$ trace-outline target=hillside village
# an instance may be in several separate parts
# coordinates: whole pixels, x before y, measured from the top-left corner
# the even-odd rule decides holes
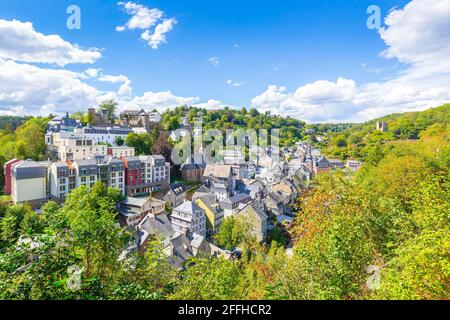
[[[162,238],[168,258],[177,268],[181,268],[188,258],[200,254],[210,256],[224,256],[231,259],[239,255],[239,247],[228,250],[218,245],[215,238],[224,220],[230,217],[242,219],[250,225],[250,234],[261,243],[268,241],[271,230],[276,228],[286,235],[295,216],[293,208],[297,205],[300,192],[307,187],[314,176],[336,169],[344,169],[354,173],[362,164],[354,159],[344,163],[337,159],[328,159],[307,141],[298,141],[293,145],[279,149],[280,156],[275,156],[275,151],[270,148],[258,148],[257,161],[246,161],[242,151],[237,148],[226,148],[221,162],[208,162],[201,147],[180,166],[174,166],[170,160],[159,154],[136,154],[135,148],[124,144],[130,133],[150,135],[160,124],[162,117],[158,112],[147,112],[143,110],[127,110],[120,113],[117,121],[105,108],[99,111],[90,108],[86,116],[91,120],[86,124],[67,115],[52,118],[47,124],[45,138],[48,160],[42,161],[11,159],[4,164],[5,182],[5,194],[10,195],[13,204],[30,204],[38,213],[41,206],[51,200],[61,205],[73,190],[82,186],[93,188],[97,182],[120,190],[124,200],[117,204],[117,223],[134,233],[135,240],[123,251],[122,258],[134,252],[145,253],[148,240]],[[187,136],[196,138],[202,135],[187,122],[187,117],[182,117],[179,129],[166,133],[173,145]],[[175,178],[170,174],[177,169]],[[287,250],[291,246],[287,238]]]
[[[241,110],[205,110],[182,107],[159,114],[142,110],[128,110],[118,114],[92,109],[80,118],[79,113],[47,118],[16,119],[18,127],[13,131],[7,127],[0,130],[0,160],[4,169],[0,177],[4,195],[0,197],[0,295],[6,298],[135,299],[278,299],[405,297],[397,288],[405,286],[404,279],[428,278],[436,272],[428,268],[430,261],[447,261],[445,254],[448,225],[448,105],[420,112],[386,116],[363,124],[307,125],[285,118]],[[292,137],[284,140],[280,131],[280,145],[260,146],[248,142],[238,147],[227,137],[227,146],[214,157],[210,157],[211,140],[198,138],[210,128],[218,136],[227,130],[246,125],[256,117],[255,129],[277,128],[290,123]],[[82,269],[82,290],[72,290],[66,285],[68,268],[74,264]],[[378,291],[366,282],[368,268],[382,271],[383,281]],[[434,297],[448,296],[444,280],[436,276],[432,283]],[[193,146],[191,153],[175,162],[171,154],[188,145],[190,140]],[[430,294],[421,282],[409,285],[411,294]],[[431,233],[437,235],[431,243],[426,236]],[[196,126],[200,121],[204,127],[201,131]]]

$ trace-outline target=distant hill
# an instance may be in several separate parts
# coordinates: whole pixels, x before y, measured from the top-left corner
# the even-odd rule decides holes
[[[196,118],[203,117],[203,129],[218,129],[224,131],[227,129],[280,129],[280,146],[291,146],[303,138],[303,131],[306,125],[305,122],[289,117],[283,117],[271,114],[270,112],[261,113],[254,108],[247,110],[245,107],[239,110],[233,109],[226,107],[219,110],[208,110],[194,107],[182,106],[174,109],[166,110],[162,115],[162,128],[169,131],[179,128],[183,120],[186,120],[189,125],[193,126]]]
[[[0,116],[0,130],[9,129],[10,129],[14,130],[22,124],[26,122],[30,117],[16,116]]]
[[[376,150],[389,142],[398,141],[416,140],[419,139],[421,132],[438,123],[449,125],[450,121],[450,103],[442,106],[419,112],[412,112],[392,114],[360,124],[351,124],[348,128],[338,132],[327,131],[328,139],[319,145],[327,156],[339,158],[344,160],[350,158],[365,160]],[[385,133],[376,129],[376,122],[386,122],[388,129]]]

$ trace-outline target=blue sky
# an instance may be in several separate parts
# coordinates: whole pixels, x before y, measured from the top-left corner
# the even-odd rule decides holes
[[[124,25],[132,18],[117,1],[83,0],[61,1],[2,0],[0,7],[0,19],[7,21],[31,22],[35,32],[48,36],[57,35],[65,41],[87,51],[96,47],[102,55],[91,63],[74,61],[64,65],[21,60],[14,55],[1,54],[2,43],[0,30],[0,58],[42,69],[63,70],[80,73],[89,68],[100,69],[102,75],[124,76],[127,80],[101,81],[97,78],[78,79],[81,84],[96,89],[95,100],[114,96],[127,107],[142,106],[148,103],[163,109],[182,100],[214,108],[224,105],[255,107],[271,112],[300,117],[310,121],[362,121],[371,116],[377,116],[387,112],[422,109],[447,100],[447,95],[426,96],[420,105],[412,105],[409,99],[402,105],[395,101],[379,101],[376,95],[372,103],[364,101],[364,105],[360,104],[361,99],[376,94],[367,90],[367,85],[378,84],[377,91],[388,84],[392,91],[402,87],[409,95],[411,87],[421,93],[439,89],[443,84],[434,84],[426,88],[415,88],[413,83],[404,84],[403,78],[418,62],[408,54],[416,49],[401,43],[398,36],[406,22],[394,17],[390,25],[384,25],[388,32],[383,35],[366,27],[367,7],[372,4],[379,5],[384,19],[393,10],[411,11],[410,15],[414,18],[421,4],[430,7],[429,0],[401,1],[397,0],[373,1],[358,0],[276,1],[208,1],[202,0],[182,1],[178,0],[138,1],[133,2],[148,9],[158,8],[165,16],[152,27],[118,32],[116,28]],[[44,96],[42,101],[9,101],[0,99],[0,114],[18,110],[25,113],[41,113],[47,110],[66,111],[65,102],[78,99],[82,93],[77,92],[74,97],[52,100]],[[165,34],[167,42],[152,48],[140,35],[147,29],[153,29],[165,19],[174,19],[177,23]],[[81,8],[81,30],[69,30],[66,26],[66,8],[73,3]],[[116,97],[118,87],[127,81],[131,91]],[[390,58],[379,54],[390,47],[394,48]],[[411,2],[419,3],[410,9],[404,6]],[[370,116],[364,116],[366,108],[372,108]],[[394,87],[391,81],[401,81],[401,85]],[[82,107],[81,102],[69,109]],[[17,26],[8,26],[8,33]],[[29,51],[39,46],[30,45]],[[3,90],[11,93],[13,87]],[[219,63],[207,62],[212,58]],[[439,30],[444,26],[440,25],[433,29]],[[14,42],[3,41],[9,46]],[[94,103],[87,98],[86,103]]]

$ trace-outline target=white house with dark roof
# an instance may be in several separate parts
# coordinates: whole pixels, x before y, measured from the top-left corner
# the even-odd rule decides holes
[[[96,142],[98,144],[100,143],[109,144],[116,147],[116,139],[120,137],[123,140],[125,140],[128,134],[132,133],[134,131],[128,127],[112,126],[108,127],[92,126],[89,125],[85,127],[78,127],[75,129],[75,133],[78,134],[85,139],[89,139]]]
[[[167,190],[170,180],[170,163],[166,162],[165,158],[161,155],[148,155],[143,156],[139,156],[138,158],[144,165],[144,172],[143,179],[145,184],[149,184],[151,186],[151,190],[155,192],[158,191]]]
[[[157,111],[153,111],[148,113],[149,117],[149,121],[151,122],[160,123],[162,119],[162,118],[161,114]]]
[[[176,207],[180,205],[185,201],[188,188],[182,183],[181,182],[177,182],[169,185],[169,190],[165,196],[164,195],[164,200],[171,204],[172,207]]]
[[[183,234],[189,237],[196,233],[202,236],[206,236],[206,221],[205,214],[204,210],[200,207],[193,201],[185,201],[184,203],[177,207],[173,209],[172,216],[171,214],[172,225],[176,233],[177,232]]]

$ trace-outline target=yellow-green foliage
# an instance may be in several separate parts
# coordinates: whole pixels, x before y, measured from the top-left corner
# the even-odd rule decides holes
[[[427,130],[431,126],[437,124],[442,124],[446,125],[450,123],[450,104],[420,112],[414,112],[399,114],[393,114],[361,124],[354,125],[340,132],[336,133],[329,131],[330,137],[329,141],[324,150],[325,154],[331,157],[338,157],[342,159],[355,158],[370,162],[375,163],[389,150],[389,146],[392,146],[391,142],[409,140],[417,140],[423,131]],[[387,122],[388,126],[388,132],[382,132],[376,129],[376,122]]]

